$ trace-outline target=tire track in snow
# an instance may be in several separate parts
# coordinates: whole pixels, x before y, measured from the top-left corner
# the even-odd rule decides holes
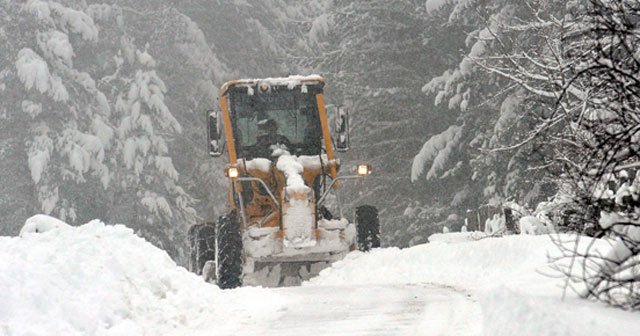
[[[431,285],[391,286],[374,285],[357,287],[349,286],[341,287],[309,286],[273,289],[281,295],[294,299],[277,320],[260,322],[268,324],[255,328],[268,331],[265,335],[277,335],[281,336],[306,334],[323,335],[477,335],[481,333],[481,315],[479,305],[464,293],[448,288]]]

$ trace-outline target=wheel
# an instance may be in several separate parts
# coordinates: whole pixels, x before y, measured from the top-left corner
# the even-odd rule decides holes
[[[188,237],[190,250],[189,263],[189,270],[201,276],[204,265],[206,262],[215,260],[215,227],[212,223],[208,222],[194,225],[188,230]]]
[[[217,284],[222,289],[236,288],[242,285],[242,253],[243,247],[239,219],[234,211],[228,215],[220,217],[216,226],[216,262]]]
[[[357,239],[358,249],[362,251],[368,251],[371,249],[380,247],[380,226],[378,212],[377,208],[367,205],[357,207],[355,216],[357,231]]]
[[[189,251],[188,270],[191,272],[197,273],[196,260],[197,262],[197,232],[201,224],[197,224],[191,226],[188,231],[187,235]]]

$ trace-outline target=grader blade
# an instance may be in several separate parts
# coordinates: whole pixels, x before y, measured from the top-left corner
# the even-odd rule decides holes
[[[250,274],[245,274],[244,281],[246,285],[258,285],[268,287],[279,287],[296,286],[318,275],[321,270],[329,266],[329,263],[324,261],[290,261],[288,262],[256,262],[254,265],[254,272]]]

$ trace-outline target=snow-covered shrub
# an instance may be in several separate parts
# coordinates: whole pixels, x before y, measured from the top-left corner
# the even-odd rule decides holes
[[[624,0],[591,0],[572,14],[573,21],[566,26],[564,43],[566,52],[563,56],[567,58],[568,90],[581,93],[576,100],[563,100],[558,104],[568,104],[569,110],[563,112],[566,118],[575,118],[561,138],[566,140],[566,153],[573,153],[571,162],[565,165],[564,180],[571,184],[574,218],[578,219],[576,231],[606,238],[612,245],[608,251],[597,250],[591,245],[579,250],[579,236],[573,242],[559,241],[558,245],[573,262],[559,267],[570,279],[581,286],[579,292],[585,297],[604,301],[615,306],[638,310],[640,306],[640,205],[640,191],[636,188],[638,161],[640,147],[637,130],[640,126],[640,121],[636,118],[640,99],[637,93],[640,89],[640,38],[636,30],[640,8],[636,2]]]
[[[492,235],[511,234],[519,232],[518,220],[522,217],[530,213],[525,207],[521,206],[514,202],[506,202],[494,204],[486,204],[480,207],[476,210],[467,210],[466,218],[464,220],[464,230],[479,231]]]
[[[519,219],[518,224],[519,229],[521,234],[535,235],[544,234],[548,234],[555,233],[555,230],[553,224],[550,220],[546,219],[541,219],[538,215],[534,216],[525,216]]]
[[[520,230],[520,234],[524,234],[533,235],[537,234],[537,228],[542,225],[541,224],[539,220],[535,217],[533,216],[526,216],[521,218],[518,222],[519,230]]]
[[[490,235],[496,235],[494,234],[504,233],[506,230],[506,224],[504,216],[500,214],[495,214],[490,218],[488,218],[485,222],[485,228],[484,232]]]

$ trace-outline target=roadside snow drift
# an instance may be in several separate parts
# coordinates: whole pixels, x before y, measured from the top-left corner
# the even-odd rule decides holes
[[[222,291],[174,263],[167,254],[134,234],[132,230],[121,225],[109,226],[96,220],[79,227],[72,227],[46,216],[28,220],[21,237],[0,237],[0,335],[199,335],[213,330],[223,332],[248,320],[271,319],[280,315],[284,300],[276,294],[255,288],[245,288],[234,291]],[[251,305],[233,303],[234,301],[251,302]]]
[[[640,319],[637,313],[630,313],[578,298],[573,292],[569,291],[565,300],[561,300],[563,281],[549,266],[547,256],[557,251],[549,236],[509,236],[468,241],[471,234],[439,235],[435,242],[406,249],[391,248],[374,250],[368,253],[354,252],[341,261],[334,263],[332,267],[321,271],[320,275],[304,285],[311,286],[324,286],[351,285],[358,286],[392,284],[435,284],[466,292],[480,302],[484,322],[482,330],[485,335],[628,335],[630,330],[640,330]]]
[[[440,237],[437,242],[402,250],[394,248],[377,249],[367,253],[353,252],[301,287],[271,289],[251,287],[222,291],[174,263],[167,254],[134,234],[132,230],[121,225],[113,226],[94,221],[79,227],[72,227],[46,216],[35,216],[28,220],[20,237],[0,237],[0,335],[280,335],[290,328],[286,321],[293,321],[304,334],[313,334],[319,325],[326,329],[345,323],[352,327],[369,325],[376,316],[364,316],[353,324],[350,319],[359,318],[349,307],[367,306],[367,299],[354,299],[345,293],[358,292],[383,298],[390,311],[417,311],[417,335],[437,335],[441,329],[454,334],[467,324],[486,335],[626,335],[640,329],[638,315],[576,298],[574,294],[561,301],[561,280],[541,275],[549,272],[546,255],[555,249],[548,236],[515,236],[466,241],[459,235],[452,238]],[[404,307],[389,293],[414,293],[431,299],[421,301],[422,307]],[[328,297],[312,304],[307,300],[333,293],[341,297]],[[448,315],[453,309],[466,318],[460,320]],[[408,316],[390,315],[400,323]],[[327,306],[326,302],[338,302],[340,307]],[[341,330],[331,331],[331,335],[342,335]]]

